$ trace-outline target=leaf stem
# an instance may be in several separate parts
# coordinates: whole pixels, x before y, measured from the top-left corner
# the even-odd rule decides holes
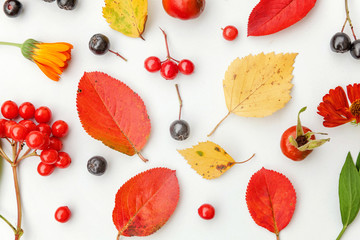
[[[347,228],[347,225],[344,225],[340,233],[336,239],[336,240],[340,240],[342,236]]]
[[[280,240],[279,233],[276,233],[276,239],[279,240]]]
[[[13,46],[21,48],[22,46],[22,44],[7,42],[0,42],[0,45],[4,45]]]
[[[0,218],[3,219],[13,230],[15,234],[16,232],[16,228],[4,217],[0,214]]]
[[[229,116],[231,112],[228,112],[228,113],[215,127],[207,136],[210,137],[216,130],[225,119]]]
[[[110,52],[121,58],[125,61],[127,61],[127,59],[122,56],[117,52],[113,51],[114,50],[109,49],[109,53]]]
[[[140,152],[137,152],[137,154],[143,162],[148,162],[148,158],[147,160]]]
[[[350,16],[348,4],[348,0],[345,0],[345,5],[346,15],[347,21],[348,21],[353,35],[355,40],[357,40],[357,38],[355,34],[354,30]],[[345,23],[346,25],[346,22]]]
[[[251,160],[255,155],[255,152],[250,158],[244,161],[240,162],[236,162],[233,164],[240,164],[245,163]]]
[[[181,120],[181,116],[183,103],[182,100],[179,89],[178,84],[175,84],[176,89],[179,101],[180,108],[179,111],[179,120]]]
[[[117,236],[116,240],[119,240],[121,235],[120,230]]]

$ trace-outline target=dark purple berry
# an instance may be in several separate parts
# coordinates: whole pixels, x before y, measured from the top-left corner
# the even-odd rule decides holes
[[[98,176],[103,175],[106,170],[107,166],[107,162],[103,157],[99,156],[94,156],[88,160],[87,167],[88,171],[92,174]]]
[[[98,55],[102,55],[109,51],[110,44],[109,40],[105,35],[101,34],[96,34],[92,36],[89,42],[89,48],[94,54]]]
[[[176,140],[180,141],[184,140],[188,138],[190,133],[190,127],[188,123],[184,120],[175,120],[170,126],[170,131],[171,137],[175,139]]]
[[[350,37],[346,34],[342,32],[337,32],[332,38],[330,44],[331,50],[338,53],[343,53],[349,51],[351,47],[351,42]]]
[[[355,40],[352,44],[351,46],[350,53],[351,54],[353,58],[358,59],[360,59],[360,40]]]
[[[21,11],[22,9],[22,4],[17,0],[9,0],[5,1],[3,6],[3,10],[8,17],[17,17]]]
[[[78,0],[57,0],[57,4],[59,7],[59,8],[67,10],[71,10],[75,8],[77,1]]]

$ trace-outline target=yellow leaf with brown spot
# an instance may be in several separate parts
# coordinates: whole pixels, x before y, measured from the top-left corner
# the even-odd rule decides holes
[[[229,112],[209,135],[211,135],[223,120],[224,120],[232,113],[245,117],[264,117],[272,114],[285,106],[285,105],[291,98],[290,92],[293,85],[291,81],[293,77],[292,73],[294,68],[293,66],[297,53],[278,54],[272,53],[266,54],[262,53],[257,55],[250,55],[241,59],[237,58],[230,65],[227,70],[223,81],[223,85],[226,103]]]
[[[220,177],[224,173],[237,163],[231,156],[227,154],[225,150],[218,145],[210,141],[205,142],[201,142],[197,145],[187,149],[181,150],[177,150],[188,162],[189,165],[201,176],[206,179],[212,179]]]
[[[127,36],[135,38],[139,37],[143,39],[142,34],[144,30],[147,19],[147,12],[148,4],[147,0],[105,0],[105,7],[103,7],[103,16],[113,29],[122,33]]]

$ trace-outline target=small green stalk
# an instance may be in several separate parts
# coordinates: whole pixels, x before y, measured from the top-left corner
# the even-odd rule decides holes
[[[344,225],[343,228],[340,233],[336,239],[336,240],[340,240],[342,236],[346,230],[347,229],[347,225]]]
[[[0,42],[0,45],[4,45],[13,46],[21,48],[22,46],[22,44],[7,42]]]

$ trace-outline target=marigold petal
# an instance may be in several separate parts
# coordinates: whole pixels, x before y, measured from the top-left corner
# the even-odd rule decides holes
[[[62,61],[67,61],[69,58],[69,54],[71,59],[71,54],[66,52],[61,52],[53,51],[45,49],[35,49],[33,52],[34,54],[39,55],[51,55],[58,58]]]
[[[35,60],[35,57],[34,60],[35,62],[39,62],[41,64],[47,67],[52,69],[52,70],[58,74],[62,74],[62,70],[60,69],[63,68],[57,65],[51,61],[47,59],[43,58],[37,56]]]
[[[65,54],[66,60],[70,60],[71,58],[71,53],[68,51],[64,51],[66,52],[61,52],[64,56]]]
[[[57,81],[59,81],[60,77],[59,74],[58,74],[55,72],[50,68],[46,67],[46,66],[41,64],[41,63],[35,61],[35,62],[40,69],[46,76],[52,80]]]
[[[354,83],[356,84],[350,85],[347,86],[347,91],[348,97],[351,103],[355,102],[355,101],[360,99],[360,84]]]
[[[55,51],[62,52],[67,51],[73,48],[74,47],[70,44],[65,42],[59,42],[55,43],[40,43],[35,45],[40,49],[47,49]]]
[[[38,61],[40,59],[47,59],[47,60],[52,62],[57,65],[57,66],[62,67],[65,65],[64,61],[61,60],[58,56],[54,56],[54,55],[45,53],[41,54],[36,54],[35,51],[33,57],[32,55],[33,60]]]

